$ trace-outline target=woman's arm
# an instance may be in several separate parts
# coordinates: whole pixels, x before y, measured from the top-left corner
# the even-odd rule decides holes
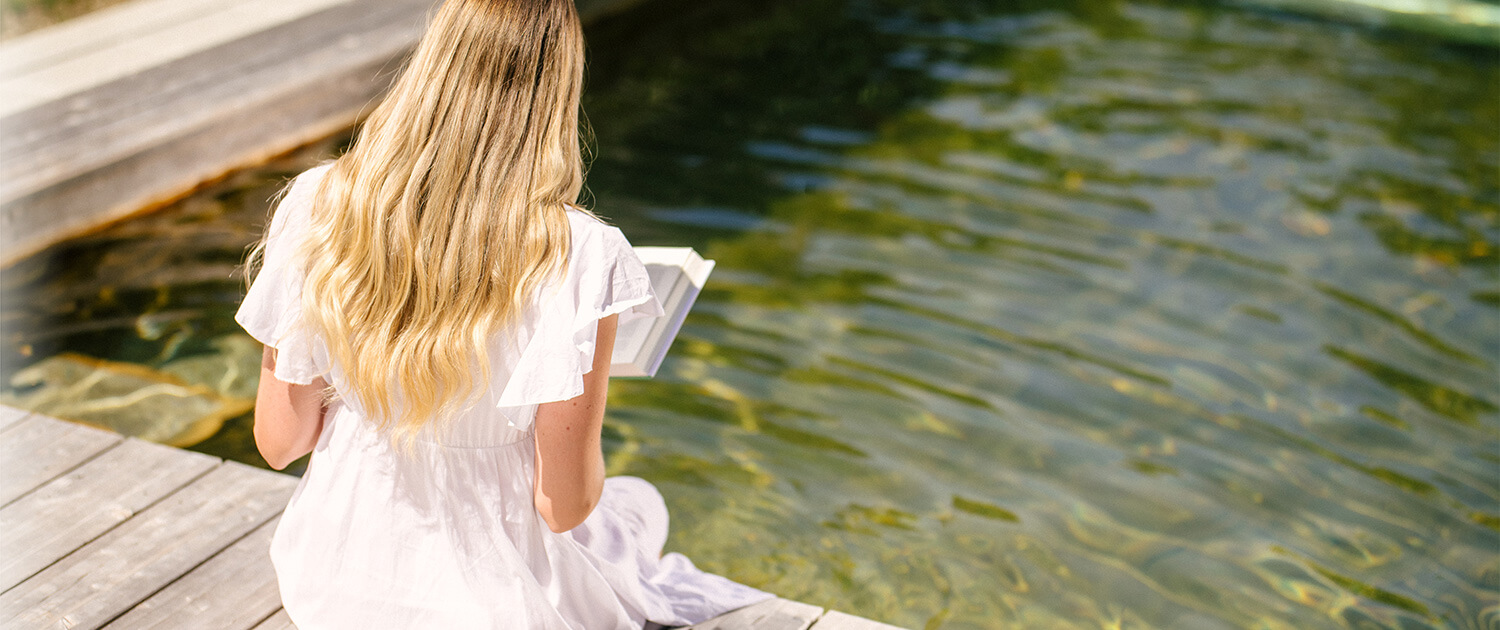
[[[601,436],[611,360],[618,316],[612,315],[598,321],[592,368],[584,377],[584,393],[570,400],[542,404],[537,409],[535,423],[536,477],[534,485],[534,505],[553,532],[562,533],[581,524],[597,504],[602,492],[605,475]]]
[[[272,468],[279,470],[314,449],[322,429],[324,414],[323,392],[328,387],[321,377],[307,386],[282,382],[274,376],[276,364],[276,349],[266,345],[264,352],[254,414],[254,435],[257,447],[263,457]]]

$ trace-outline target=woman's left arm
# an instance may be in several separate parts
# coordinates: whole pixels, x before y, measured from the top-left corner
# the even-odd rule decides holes
[[[258,450],[273,469],[280,470],[312,450],[316,445],[323,426],[324,414],[324,391],[327,387],[326,381],[320,378],[307,385],[292,384],[277,379],[274,374],[276,365],[276,348],[265,346],[254,414],[254,436]]]

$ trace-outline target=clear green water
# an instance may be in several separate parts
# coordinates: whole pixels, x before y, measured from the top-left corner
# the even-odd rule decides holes
[[[1213,4],[1186,2],[652,1],[590,26],[589,110],[599,150],[589,178],[594,205],[640,244],[692,244],[720,263],[657,380],[614,382],[607,431],[610,472],[644,476],[660,485],[675,515],[672,546],[709,568],[782,595],[915,628],[1495,628],[1500,616],[1500,61],[1493,50]],[[232,270],[260,227],[274,183],[334,150],[339,139],[259,171],[244,173],[167,211],[62,245],[6,272],[4,313],[6,359],[12,366],[66,350],[154,365],[217,351],[242,289]],[[199,449],[255,462],[243,417]]]

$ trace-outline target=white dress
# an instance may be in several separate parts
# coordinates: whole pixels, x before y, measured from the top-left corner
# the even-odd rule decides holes
[[[560,535],[550,531],[533,505],[534,454],[532,422],[538,404],[569,399],[583,393],[583,374],[591,367],[597,319],[613,314],[625,319],[662,314],[644,268],[621,233],[580,212],[570,211],[572,247],[567,278],[540,292],[516,326],[491,343],[492,381],[480,402],[446,432],[427,434],[411,453],[397,453],[362,415],[357,393],[349,390],[323,344],[300,327],[302,267],[293,260],[299,234],[306,233],[311,196],[327,166],[300,175],[273,216],[263,266],[235,318],[253,337],[279,350],[275,375],[283,381],[304,384],[325,376],[337,391],[309,465],[278,526],[271,549],[285,609],[300,629],[639,629],[647,620],[665,625],[689,625],[772,596],[698,569],[681,554],[660,555],[667,536],[667,512],[659,492],[645,480],[625,477],[608,478],[600,504],[581,526]]]

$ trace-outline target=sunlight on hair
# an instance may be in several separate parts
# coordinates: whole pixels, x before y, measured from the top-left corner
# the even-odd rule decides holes
[[[452,417],[469,406],[490,379],[488,346],[493,334],[515,321],[539,288],[565,270],[571,241],[566,210],[578,197],[583,182],[579,137],[579,103],[584,59],[581,27],[572,0],[450,0],[439,9],[406,69],[396,79],[389,95],[372,113],[350,150],[335,162],[316,193],[309,232],[301,249],[307,273],[303,296],[306,323],[327,342],[331,357],[371,418],[399,444],[408,443],[426,426]]]

